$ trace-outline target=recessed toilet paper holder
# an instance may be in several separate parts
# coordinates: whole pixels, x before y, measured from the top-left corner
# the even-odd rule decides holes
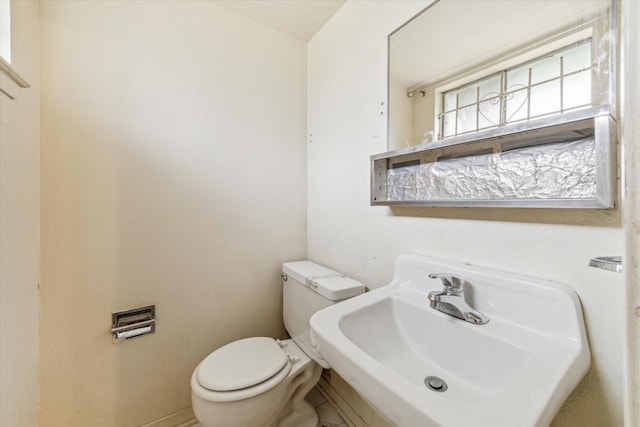
[[[128,339],[155,332],[155,305],[151,305],[143,307],[127,310],[112,313],[112,323],[111,332],[113,336],[114,342],[119,342]]]

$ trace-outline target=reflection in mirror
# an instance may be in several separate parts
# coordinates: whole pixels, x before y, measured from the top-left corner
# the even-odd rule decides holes
[[[388,150],[394,150],[487,130],[525,124],[532,120],[604,107],[608,107],[615,118],[615,69],[610,50],[615,48],[615,35],[611,21],[611,0],[557,0],[551,1],[529,0],[441,0],[434,3],[389,37],[389,121]]]

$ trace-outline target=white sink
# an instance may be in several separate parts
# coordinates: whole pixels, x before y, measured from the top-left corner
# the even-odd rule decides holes
[[[509,427],[548,426],[562,404],[589,368],[590,358],[579,299],[567,286],[543,280],[417,255],[404,255],[398,258],[394,278],[390,284],[320,311],[311,318],[311,336],[321,354],[335,370],[397,427],[440,426]],[[465,297],[470,306],[489,317],[489,322],[483,325],[469,323],[431,308],[427,295],[430,291],[441,291],[443,286],[440,280],[427,277],[432,273],[448,273],[466,280]],[[437,377],[447,384],[437,391],[425,386],[425,377]],[[437,381],[431,384],[440,387]]]

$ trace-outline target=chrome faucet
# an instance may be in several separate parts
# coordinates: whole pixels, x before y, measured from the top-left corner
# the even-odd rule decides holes
[[[440,278],[445,288],[441,291],[433,291],[428,294],[428,298],[430,302],[430,306],[434,309],[449,315],[466,321],[475,324],[485,324],[490,320],[487,316],[468,305],[464,297],[463,280],[450,274],[435,273],[428,276],[431,278]]]

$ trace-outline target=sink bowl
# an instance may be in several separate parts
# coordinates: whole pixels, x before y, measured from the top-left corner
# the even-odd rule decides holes
[[[311,337],[320,353],[335,370],[390,421],[398,427],[439,426],[513,427],[548,426],[562,404],[589,368],[590,358],[579,299],[571,289],[563,285],[542,280],[419,255],[404,255],[398,258],[393,280],[390,284],[317,312],[311,319]],[[483,325],[469,323],[431,308],[427,296],[428,292],[442,290],[442,282],[427,276],[432,273],[448,273],[465,279],[465,298],[471,306],[489,317],[489,322]]]

